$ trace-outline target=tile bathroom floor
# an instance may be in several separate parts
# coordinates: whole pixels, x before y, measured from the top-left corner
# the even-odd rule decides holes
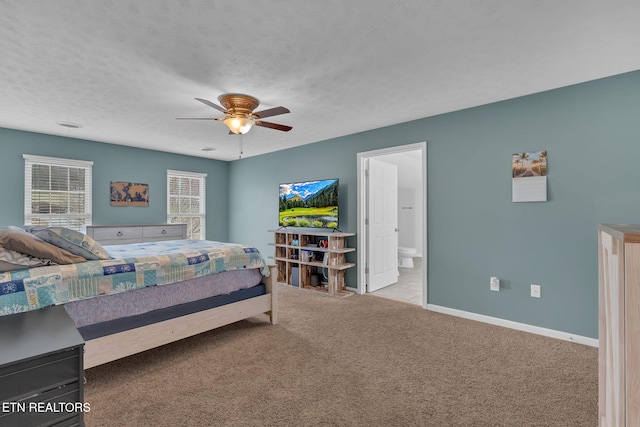
[[[373,295],[408,302],[413,304],[422,305],[422,288],[423,284],[422,277],[423,267],[422,269],[423,257],[414,257],[414,268],[399,268],[399,277],[397,283],[386,287],[371,293]]]

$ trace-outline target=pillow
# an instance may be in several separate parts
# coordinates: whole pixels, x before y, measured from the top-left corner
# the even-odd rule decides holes
[[[40,230],[34,230],[33,234],[45,241],[65,250],[89,260],[111,259],[109,253],[97,242],[90,237],[83,233],[63,227],[50,227]]]
[[[51,259],[42,259],[33,257],[29,255],[14,251],[0,246],[0,272],[19,270],[26,270],[27,268],[38,267],[42,267],[46,265],[51,265]]]
[[[18,227],[9,227],[0,228],[0,246],[11,250],[43,259],[49,259],[58,264],[68,264],[86,262],[85,258],[73,254],[63,249],[44,241],[36,236]]]
[[[37,258],[18,252],[0,246],[0,272],[4,272],[18,270],[22,270],[30,268],[43,266],[51,264],[51,260],[48,260]]]

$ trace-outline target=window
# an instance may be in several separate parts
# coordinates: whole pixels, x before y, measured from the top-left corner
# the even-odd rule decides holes
[[[206,174],[168,170],[167,173],[167,223],[183,223],[187,224],[187,239],[205,239],[205,217],[206,213],[205,202],[205,182]]]
[[[22,155],[25,160],[25,225],[46,226],[61,226],[83,232],[83,226],[92,224],[92,168],[93,162],[27,155]]]

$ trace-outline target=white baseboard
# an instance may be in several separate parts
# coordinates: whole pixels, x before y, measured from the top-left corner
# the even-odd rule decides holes
[[[513,329],[536,334],[589,346],[598,347],[599,343],[598,339],[591,338],[545,328],[488,316],[474,313],[431,304],[427,304],[426,309],[432,311],[481,322]]]

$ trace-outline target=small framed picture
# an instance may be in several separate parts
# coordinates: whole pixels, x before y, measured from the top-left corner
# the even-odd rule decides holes
[[[110,204],[113,206],[130,206],[149,207],[149,185],[145,184],[117,181],[112,181],[110,185]]]

